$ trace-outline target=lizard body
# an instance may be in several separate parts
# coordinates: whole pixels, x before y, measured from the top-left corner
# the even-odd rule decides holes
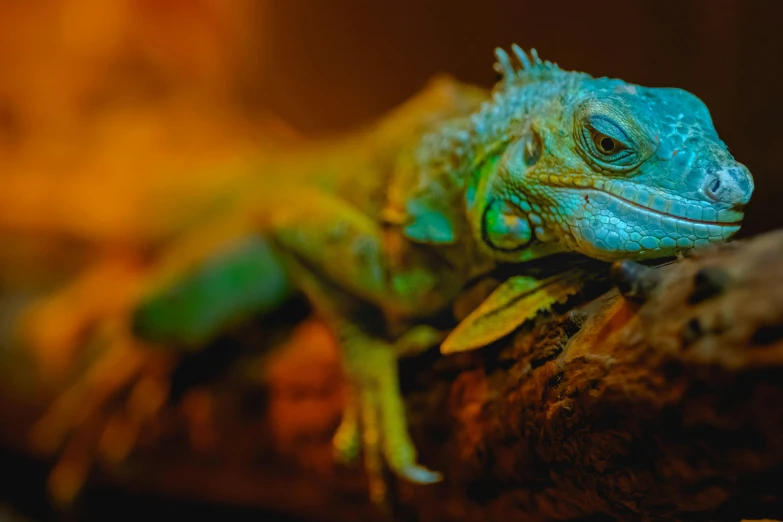
[[[349,458],[362,448],[374,499],[383,499],[382,462],[407,479],[424,483],[439,480],[439,475],[419,465],[408,433],[397,381],[396,352],[410,346],[427,346],[442,339],[427,326],[428,319],[449,310],[466,283],[500,265],[517,264],[519,270],[454,330],[441,347],[444,352],[472,349],[497,338],[579,288],[579,273],[562,266],[563,275],[540,279],[526,272],[526,262],[569,251],[603,261],[666,257],[736,234],[754,185],[749,171],[732,157],[716,133],[706,106],[694,95],[678,89],[648,88],[562,69],[513,47],[516,64],[500,49],[496,67],[503,77],[491,92],[442,79],[372,128],[344,139],[285,154],[253,186],[242,189],[230,226],[212,225],[194,229],[196,247],[173,247],[170,264],[164,261],[133,315],[133,332],[149,341],[201,343],[240,316],[267,311],[284,299],[290,286],[303,291],[334,329],[343,346],[345,367],[355,390],[335,439],[339,455]],[[215,227],[214,243],[203,239]]]

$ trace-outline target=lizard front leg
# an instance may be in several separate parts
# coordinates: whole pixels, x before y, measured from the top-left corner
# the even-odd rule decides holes
[[[344,357],[345,370],[350,382],[349,401],[346,414],[334,438],[335,449],[339,456],[350,456],[345,450],[357,447],[356,441],[360,442],[369,480],[371,499],[375,502],[382,502],[386,495],[386,484],[383,478],[383,462],[396,474],[412,482],[423,484],[438,482],[442,476],[417,463],[416,452],[408,432],[404,406],[399,387],[397,355],[393,345],[368,334],[354,324],[347,322],[336,326]]]
[[[417,464],[415,448],[409,437],[403,402],[400,394],[397,370],[397,347],[384,330],[381,310],[410,311],[418,305],[426,306],[434,281],[423,268],[407,271],[391,270],[379,225],[345,202],[320,194],[310,194],[304,197],[300,194],[298,200],[274,215],[272,221],[272,237],[289,266],[295,282],[309,297],[318,312],[326,318],[340,340],[345,370],[351,385],[350,400],[334,440],[338,455],[351,456],[361,445],[373,501],[383,501],[386,487],[383,478],[383,462],[398,475],[416,483],[431,483],[440,480],[440,475]],[[402,335],[402,345],[409,344],[408,336]]]

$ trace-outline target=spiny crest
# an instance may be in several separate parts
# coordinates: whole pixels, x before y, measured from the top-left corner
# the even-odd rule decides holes
[[[512,85],[519,86],[535,82],[552,80],[567,73],[554,63],[542,60],[535,49],[531,49],[529,57],[517,44],[512,44],[511,49],[520,66],[515,66],[507,52],[500,48],[496,48],[495,54],[497,61],[493,68],[503,76],[498,87],[505,88]]]
[[[466,117],[455,120],[423,138],[417,152],[417,161],[423,172],[430,172],[436,175],[445,172],[449,174],[450,181],[458,185],[464,184],[468,178],[464,174],[475,168],[477,162],[489,153],[502,147],[512,136],[510,129],[529,116],[536,107],[541,107],[554,97],[578,91],[578,83],[591,76],[585,73],[562,70],[552,62],[541,60],[534,49],[528,56],[516,43],[511,47],[518,64],[514,65],[508,54],[500,48],[496,50],[497,62],[494,68],[504,76],[493,91],[492,96],[482,103],[479,110]],[[421,176],[422,187],[433,183],[429,177]]]

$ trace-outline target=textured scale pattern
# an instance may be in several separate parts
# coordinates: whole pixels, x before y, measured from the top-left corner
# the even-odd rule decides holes
[[[514,45],[513,50],[520,67],[516,69],[507,53],[498,49],[496,69],[504,75],[491,97],[471,118],[465,134],[472,138],[472,145],[463,156],[457,178],[467,184],[466,205],[478,244],[489,256],[512,262],[530,259],[530,248],[542,242],[551,246],[546,252],[573,251],[600,259],[667,257],[711,242],[727,240],[736,233],[753,190],[753,180],[746,168],[734,160],[714,129],[708,109],[697,97],[681,89],[641,87],[610,78],[592,78],[588,74],[564,71],[550,62],[542,61],[534,50],[529,56]],[[427,148],[451,131],[448,127],[423,144]],[[448,148],[448,140],[443,140],[430,151]]]

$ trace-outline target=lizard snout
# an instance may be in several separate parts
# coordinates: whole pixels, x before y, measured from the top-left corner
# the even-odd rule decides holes
[[[752,194],[754,187],[753,179],[749,171],[745,166],[738,164],[730,167],[722,166],[710,171],[706,177],[703,186],[703,191],[708,197],[716,202],[726,204],[731,207],[742,207],[748,203]]]

